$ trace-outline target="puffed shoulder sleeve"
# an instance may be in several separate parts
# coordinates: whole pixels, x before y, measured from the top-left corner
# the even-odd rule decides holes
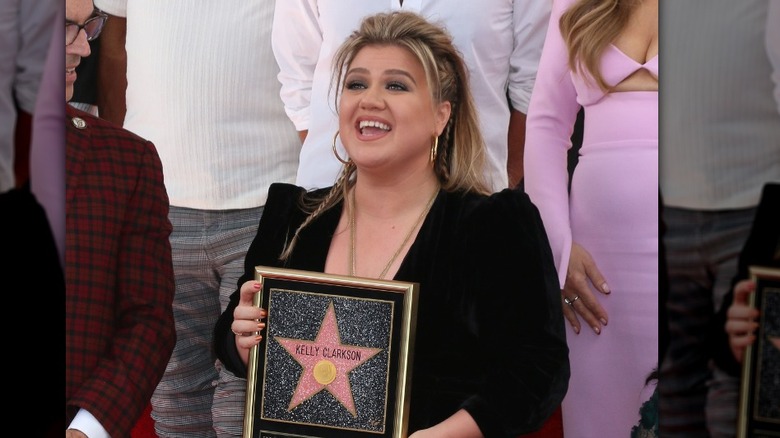
[[[220,316],[216,324],[214,332],[214,349],[217,357],[225,367],[239,377],[245,378],[247,373],[247,367],[240,358],[231,329],[233,318],[233,313],[238,304],[240,296],[240,286],[247,281],[254,279],[255,267],[259,265],[274,266],[280,266],[279,256],[283,249],[289,233],[300,215],[300,210],[296,207],[304,189],[290,184],[275,183],[270,186],[267,201],[256,234],[245,257],[244,266],[244,274],[238,279],[236,291],[231,295],[229,303],[226,309]]]
[[[518,190],[507,189],[489,197],[474,213],[469,225],[467,260],[471,274],[465,278],[474,296],[475,319],[478,335],[479,352],[485,363],[485,383],[482,390],[467,400],[463,406],[481,427],[484,436],[516,436],[534,431],[541,427],[560,404],[566,392],[570,372],[557,275],[550,248],[539,213],[526,195]]]

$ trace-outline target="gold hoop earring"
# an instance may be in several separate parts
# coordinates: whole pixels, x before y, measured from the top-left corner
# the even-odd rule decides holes
[[[438,136],[434,136],[434,140],[433,144],[431,148],[430,157],[430,161],[431,163],[435,162],[437,154],[438,144]]]
[[[351,163],[351,159],[345,160],[340,157],[337,151],[336,144],[337,137],[339,136],[339,132],[338,129],[333,138],[332,146],[332,150],[335,157],[336,157],[338,161],[345,165],[349,165]]]

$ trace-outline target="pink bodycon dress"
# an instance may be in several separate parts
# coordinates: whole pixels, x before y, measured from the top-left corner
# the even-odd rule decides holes
[[[567,51],[559,30],[558,21],[563,10],[572,4],[574,0],[556,0],[528,113],[524,163],[525,189],[540,211],[548,236],[563,287],[572,243],[576,242],[589,251],[613,292],[609,296],[593,291],[610,318],[608,324],[598,336],[583,322],[580,334],[576,334],[567,322],[567,340],[570,350],[571,376],[562,409],[564,433],[567,438],[626,438],[639,420],[639,408],[649,399],[654,389],[654,383],[646,384],[647,377],[658,364],[658,91],[604,92],[594,83],[572,73],[567,64]],[[639,69],[644,68],[658,78],[658,55],[641,65],[610,44],[601,61],[601,71],[609,85],[617,84]],[[584,108],[584,129],[579,161],[572,176],[571,193],[568,193],[567,151],[571,148],[570,138],[579,107]]]

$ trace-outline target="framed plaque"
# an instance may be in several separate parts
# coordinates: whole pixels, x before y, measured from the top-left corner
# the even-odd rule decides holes
[[[388,280],[376,280],[303,271],[256,266],[255,276],[264,285],[256,295],[254,304],[267,310],[266,326],[261,342],[251,349],[248,366],[247,392],[243,438],[309,437],[406,437],[409,407],[408,394],[411,383],[411,368],[416,319],[418,284]]]
[[[737,438],[757,438],[780,437],[780,268],[750,266],[750,277],[757,283],[756,292],[750,295],[750,305],[759,309],[760,314],[755,343],[746,349],[741,379],[740,401],[737,434]]]

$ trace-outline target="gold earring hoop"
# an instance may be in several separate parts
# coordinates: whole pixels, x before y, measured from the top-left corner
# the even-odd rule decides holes
[[[430,161],[431,163],[435,162],[437,154],[438,146],[438,136],[434,136],[434,140],[433,144],[431,148],[430,157]]]
[[[336,144],[337,137],[339,136],[339,131],[337,130],[333,138],[332,146],[332,150],[335,157],[336,157],[338,161],[345,165],[349,165],[351,163],[351,159],[345,160],[340,157],[337,151]]]

